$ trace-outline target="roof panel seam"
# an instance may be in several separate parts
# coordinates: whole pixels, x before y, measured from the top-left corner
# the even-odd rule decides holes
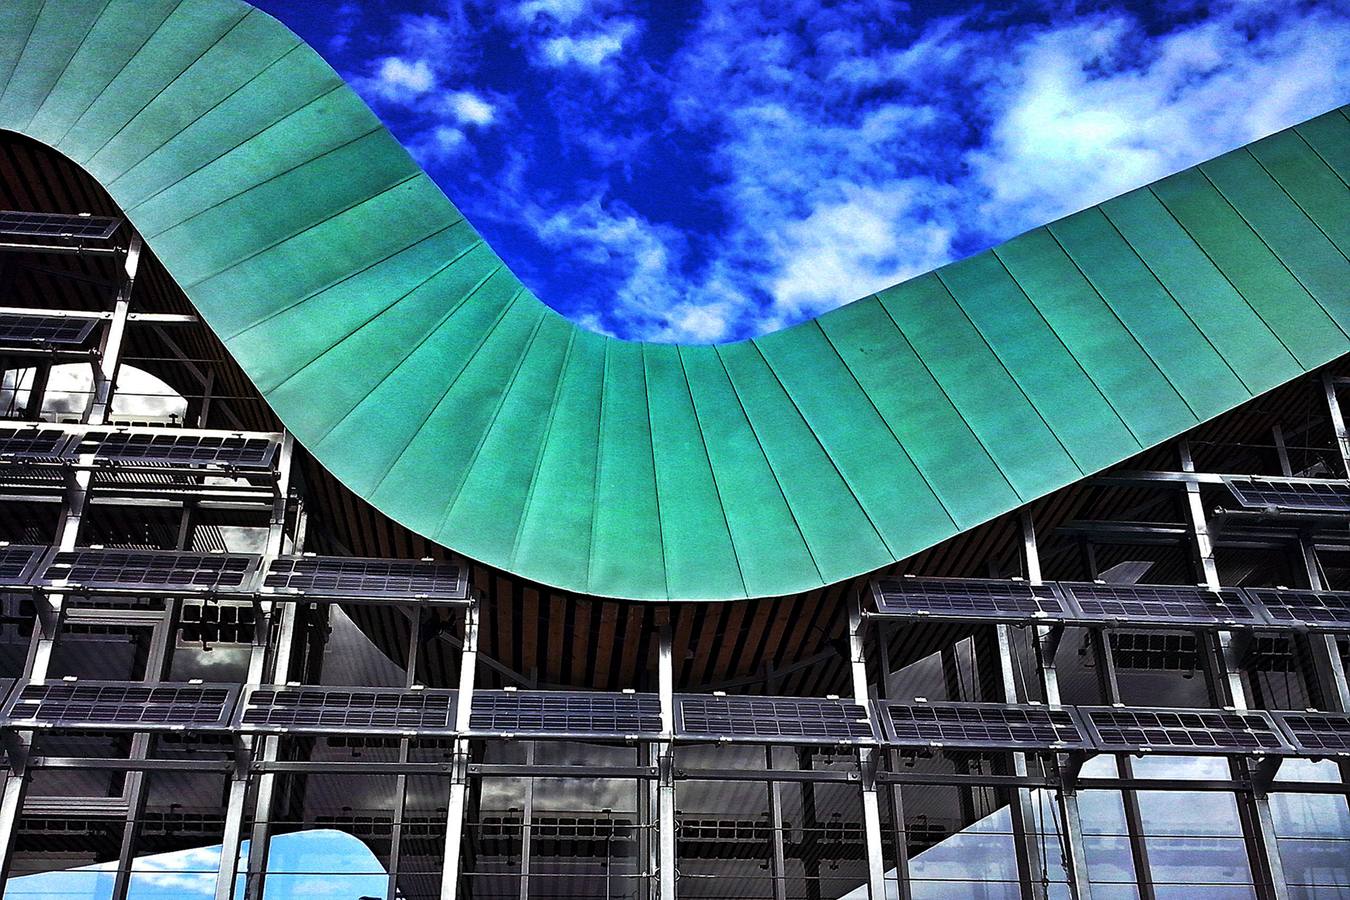
[[[957,298],[942,275],[942,269],[934,271],[938,283],[951,300],[954,307],[969,324],[982,343],[1022,396],[1050,435],[1054,438],[1076,470],[1081,474],[1086,474],[1081,464],[1065,442],[1051,425],[1042,412],[1038,404],[1034,402],[1026,390]]]
[[[127,57],[117,69],[90,99],[88,103],[71,119],[60,136],[56,139],[55,144],[59,146],[65,139],[78,122],[103,96],[110,85],[114,83],[126,68],[140,53],[177,7],[167,8],[163,18],[151,29],[147,31],[145,37]],[[35,113],[35,117],[42,112],[52,95],[50,93]],[[59,79],[56,88],[60,84]]]
[[[762,350],[756,340],[752,339],[749,343],[758,355],[780,389],[791,405],[792,409],[803,424],[833,469],[887,552],[894,556],[894,550],[887,538],[878,527],[874,518],[860,497],[856,489],[824,442],[784,383],[768,357]]]
[[[963,426],[980,447],[990,463],[1004,481],[1014,496],[1025,502],[1028,498],[1023,496],[990,451],[982,436],[978,434],[953,398],[923,358],[917,351],[898,321],[884,303],[878,302],[877,306],[883,312],[910,353],[918,363],[955,413]]]
[[[173,86],[182,75],[190,69],[245,20],[257,10],[247,7],[241,15],[220,35],[203,49],[170,79],[166,81],[107,138],[92,152],[76,160],[84,167],[110,143],[123,133],[126,129],[140,114],[166,91]],[[82,122],[95,104],[91,104],[72,125],[67,131],[66,135]],[[133,61],[139,59],[146,46],[144,44],[128,62],[128,66]],[[125,66],[117,77],[121,76],[125,71]],[[116,81],[116,76],[111,83]]]
[[[200,277],[189,283],[186,287],[196,287],[233,269],[331,222],[356,209],[386,197],[420,178],[427,177],[422,173],[418,172],[409,175],[374,194],[352,203],[277,240],[226,264],[222,267]]]
[[[569,332],[551,404],[547,414],[542,436],[531,467],[532,475],[528,484],[519,519],[517,523],[509,554],[511,565],[515,564],[525,526],[530,517],[530,512],[540,479],[542,462],[551,439],[553,424],[555,420],[577,336],[576,329]]]
[[[817,578],[823,582],[824,576],[815,552],[807,538],[796,513],[783,487],[782,482],[764,446],[763,441],[748,410],[737,386],[722,356],[722,351],[718,345],[714,345],[715,354],[736,400],[742,416],[755,439],[766,467],[773,478],[780,495],[783,499],[784,506],[793,522],[803,546],[806,550],[817,572]]]
[[[520,299],[524,292],[522,287],[513,294],[511,300],[503,304],[492,324],[476,344],[422,420],[423,427],[435,415],[472,360],[481,350],[495,332],[508,313]],[[371,497],[376,494],[389,476],[397,467],[422,431],[420,426],[413,433],[394,457],[370,491]],[[372,396],[373,391],[366,395],[364,402]],[[355,405],[344,420],[356,409]],[[504,270],[504,265],[493,272]],[[390,376],[386,375],[381,384]]]
[[[676,345],[676,357],[680,364],[680,368],[683,378],[683,386],[689,401],[703,453],[703,457],[707,463],[709,476],[718,499],[718,509],[736,565],[738,579],[741,583],[743,593],[749,594],[740,553],[737,547],[736,539],[731,527],[716,470],[713,464],[697,403],[690,385],[688,372],[684,358],[684,348]]]
[[[648,430],[648,448],[650,455],[652,478],[652,493],[656,507],[656,518],[658,541],[661,554],[660,565],[666,598],[671,599],[671,581],[667,563],[666,538],[666,524],[661,515],[660,480],[657,467],[655,430],[652,423],[652,407],[647,369],[647,345],[641,343],[640,347],[642,387]]]
[[[1346,337],[1350,339],[1350,332],[1315,293],[1282,254],[1271,245],[1249,219],[1211,178],[1201,165],[1194,168],[1215,191],[1222,200],[1235,214],[1284,269],[1299,285]],[[1286,192],[1275,182],[1277,188],[1288,197]],[[1302,210],[1294,204],[1301,214]]]
[[[65,61],[56,77],[45,93],[41,101],[35,105],[22,126],[25,130],[30,127],[34,119],[59,86],[62,80],[69,70],[70,65],[77,56],[110,8],[110,0],[103,0],[103,4],[91,22],[88,28]],[[0,97],[2,103],[4,97]]]
[[[462,298],[441,316],[405,354],[340,417],[320,435],[312,440],[316,447],[341,426],[379,390],[426,342],[439,333],[456,311],[463,307],[483,286],[505,267],[498,265],[482,276]],[[433,406],[433,411],[453,385],[466,366],[468,361],[487,340],[515,301],[515,296],[511,301],[502,305],[491,325],[479,339],[474,349],[461,364],[459,369],[450,380],[441,396]],[[383,481],[389,470],[386,470],[373,489],[372,493]]]

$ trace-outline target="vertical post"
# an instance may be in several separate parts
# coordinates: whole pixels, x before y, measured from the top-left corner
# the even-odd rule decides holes
[[[1039,851],[1034,802],[1029,787],[1016,787],[1013,801],[1010,805],[1011,820],[1022,895],[1033,900],[1044,900],[1046,893],[1044,862]],[[1016,680],[1015,663],[1012,645],[1011,627],[1005,624],[996,624],[995,631],[1003,701],[1010,704],[1022,702]],[[1028,774],[1026,754],[1016,751],[1012,755],[1013,773],[1020,778],[1026,778]]]
[[[785,842],[781,783],[772,780],[768,785],[769,812],[771,833],[770,858],[773,900],[787,900],[786,884],[787,872],[784,846]],[[772,771],[774,767],[774,749],[771,745],[765,747],[765,762],[766,770]]]
[[[1091,887],[1088,875],[1085,846],[1076,791],[1072,784],[1063,784],[1056,792],[1056,801],[1060,814],[1060,841],[1065,855],[1070,892],[1074,900],[1091,900]],[[1063,626],[1036,626],[1034,633],[1037,668],[1046,705],[1061,706],[1061,700],[1056,663],[1057,652],[1063,633]],[[1024,554],[1028,581],[1034,586],[1042,585],[1043,578],[1033,517],[1029,508],[1024,508],[1021,513]],[[1067,755],[1059,754],[1056,759],[1059,770],[1064,771],[1067,767]]]
[[[475,685],[479,628],[479,598],[475,595],[465,610],[465,632],[462,644],[456,710],[456,731],[459,736],[455,740],[447,812],[447,822],[440,895],[443,900],[456,900],[461,864],[462,839],[469,781],[469,739],[461,735],[468,733]]]
[[[142,249],[142,240],[140,234],[132,232],[124,262],[122,278],[118,293],[114,301],[113,312],[103,335],[99,361],[93,368],[93,397],[83,416],[85,424],[101,424],[105,422],[112,398],[113,389],[120,364],[121,349],[125,334],[133,289]]]
[[[1316,676],[1316,691],[1320,705],[1327,711],[1350,712],[1350,690],[1343,661],[1334,635],[1311,633],[1306,638]],[[1310,589],[1325,590],[1326,586],[1316,555],[1315,545],[1308,533],[1302,533],[1299,543]]]
[[[657,784],[658,900],[675,900],[677,877],[676,793],[675,783],[673,736],[675,731],[674,718],[674,690],[672,630],[668,614],[665,610],[658,612],[658,686],[664,735],[658,746],[658,780]]]
[[[264,772],[251,781],[249,767],[254,757],[266,761],[275,760],[279,745],[278,736],[266,736],[260,739],[240,738],[227,807],[227,818],[222,841],[221,866],[216,885],[216,900],[229,900],[235,896],[238,862],[247,795],[251,786],[254,792],[254,813],[244,880],[244,895],[249,898],[260,899],[264,888],[276,774]],[[267,683],[284,684],[289,672],[298,613],[296,604],[269,601],[263,604],[250,653],[246,684],[253,685]],[[285,528],[294,441],[290,433],[285,433],[277,457],[278,472],[264,553],[265,560],[273,559],[283,551],[285,544]],[[298,513],[291,550],[298,551],[303,544],[304,516]],[[271,679],[267,677],[269,648],[272,652]]]
[[[1288,893],[1267,794],[1255,790],[1251,793],[1238,793],[1237,801],[1250,863],[1259,896],[1271,900],[1287,900]],[[1203,647],[1216,705],[1229,705],[1239,710],[1247,709],[1247,698],[1241,676],[1239,656],[1231,630],[1198,633],[1198,644]],[[1187,514],[1192,535],[1192,550],[1203,582],[1211,591],[1220,589],[1220,581],[1198,483],[1188,480],[1184,485]],[[1194,472],[1195,468],[1188,439],[1179,441],[1180,460],[1184,472]],[[1243,759],[1229,758],[1234,778],[1240,779],[1249,777],[1249,762]]]
[[[895,868],[896,900],[911,900],[913,890],[911,878],[908,845],[908,835],[902,784],[890,784],[889,789],[891,808],[893,839],[895,847]],[[890,626],[884,619],[878,619],[876,626],[879,659],[878,697],[890,700],[890,686],[888,682],[891,656],[888,630]],[[891,766],[891,772],[896,770],[896,750],[887,750],[883,757]]]
[[[390,852],[390,860],[386,890],[386,900],[393,900],[397,898],[408,782],[408,774],[401,772],[395,776],[394,807],[392,813]],[[411,605],[405,609],[410,619],[409,638],[405,670],[405,689],[411,689],[417,682],[417,669],[422,630],[423,611],[419,606]],[[404,765],[409,761],[411,740],[402,737],[399,741],[399,762]]]
[[[140,235],[133,232],[123,265],[123,277],[115,302],[113,314],[102,336],[99,364],[94,366],[95,395],[82,418],[88,424],[103,424],[111,401],[114,376],[120,363],[121,351],[142,244]],[[17,829],[29,780],[24,763],[33,738],[31,732],[15,735],[18,757],[0,790],[0,884],[6,883],[9,878]],[[52,654],[65,612],[64,596],[58,592],[34,598],[39,611],[22,676],[25,680],[39,681],[47,678]],[[56,545],[61,550],[73,550],[77,544],[92,482],[91,455],[79,460],[84,466],[68,473]]]
[[[858,751],[861,777],[863,825],[868,871],[868,893],[871,900],[886,900],[884,847],[882,836],[879,802],[877,791],[877,748],[867,747]],[[855,702],[870,709],[870,701],[860,600],[856,590],[851,593],[848,613],[850,664]]]

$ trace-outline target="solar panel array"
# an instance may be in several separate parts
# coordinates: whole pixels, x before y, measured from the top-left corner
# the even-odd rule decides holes
[[[291,556],[277,558],[269,565],[263,584],[267,591],[300,594],[331,598],[376,599],[382,598],[435,600],[445,602],[462,602],[468,599],[467,571],[462,566],[452,563],[427,560],[395,560],[346,557]]]
[[[873,593],[878,611],[885,614],[951,619],[1005,620],[1020,621],[1070,618],[1074,615],[1051,585],[1032,585],[1022,581],[969,579],[923,578],[906,576],[873,581]]]
[[[87,589],[112,590],[185,590],[242,593],[250,590],[261,557],[253,554],[228,554],[179,551],[125,550],[87,548],[57,552],[41,574],[40,581],[49,587],[55,582],[65,582],[60,587],[75,586]]]
[[[1290,750],[1267,713],[1260,711],[1237,711],[1178,709],[1155,709],[1079,706],[1078,710],[1097,748],[1109,752],[1143,749],[1159,752],[1207,755],[1229,753],[1281,753]]]
[[[884,713],[887,742],[897,746],[910,747],[939,746],[958,749],[1076,749],[1090,746],[1072,710],[1031,705],[1013,706],[998,704],[934,703],[907,704],[884,702],[879,704]]]
[[[227,685],[62,681],[27,683],[18,688],[5,706],[4,717],[7,725],[21,727],[42,727],[83,730],[222,730],[228,727],[230,714],[234,707],[238,688]]]
[[[52,241],[100,241],[109,239],[121,224],[121,219],[88,215],[57,214],[22,211],[0,211],[0,236],[13,239]]]
[[[49,548],[40,546],[17,545],[0,542],[0,588],[9,587],[27,587],[35,569]]]
[[[338,688],[286,686],[257,688],[249,692],[236,715],[236,722],[242,729],[256,732],[325,734],[334,730],[372,734],[398,735],[414,732],[427,735],[454,735],[456,691],[445,690],[377,688]]]
[[[1329,755],[1350,755],[1350,714],[1345,713],[1277,711],[1272,714],[1277,723],[1296,750],[1312,756]]]
[[[594,737],[617,738],[640,735],[656,735],[662,732],[660,699],[656,695],[601,692],[576,692],[483,690],[473,694],[469,728],[471,732],[504,733],[528,737]]]
[[[1253,477],[1226,477],[1223,481],[1242,507],[1257,509],[1273,509],[1302,512],[1350,513],[1350,483],[1331,480],[1319,481]]]
[[[1350,630],[1350,592],[1256,588],[1247,588],[1246,595],[1257,603],[1271,622],[1276,625],[1293,626],[1301,625],[1314,628],[1337,630]]]
[[[841,700],[779,697],[676,695],[676,737],[700,740],[762,741],[837,745],[876,740],[866,708],[854,702]]]
[[[2,313],[0,317],[0,345],[15,346],[82,345],[88,340],[98,322],[95,318],[72,316]]]
[[[59,428],[36,426],[0,426],[0,460],[23,461],[37,460],[48,461],[61,459],[68,440],[67,432]]]
[[[1260,618],[1245,604],[1238,590],[1213,591],[1197,586],[1133,585],[1059,582],[1059,588],[1072,599],[1086,619],[1123,620],[1133,623],[1148,622],[1184,625],[1260,624]]]
[[[240,435],[210,435],[177,433],[169,430],[158,432],[108,431],[89,431],[84,438],[96,460],[128,464],[146,464],[172,466],[210,466],[237,469],[270,469],[278,449],[276,441],[267,437],[247,437]]]

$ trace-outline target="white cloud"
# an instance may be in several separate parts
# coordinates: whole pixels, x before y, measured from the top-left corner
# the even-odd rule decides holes
[[[472,91],[454,91],[444,98],[445,107],[462,124],[484,127],[493,124],[497,115],[494,106]]]
[[[516,13],[523,21],[532,22],[542,15],[546,15],[563,24],[569,24],[583,14],[589,12],[591,8],[590,0],[526,0],[516,7]]]
[[[546,39],[541,46],[542,59],[550,65],[562,67],[573,64],[590,69],[599,69],[623,50],[625,45],[637,32],[637,24],[631,20],[622,19],[609,22],[604,29],[578,36],[562,35]]]
[[[401,57],[391,56],[380,61],[375,78],[370,83],[372,88],[384,99],[398,103],[405,103],[433,89],[436,84],[436,78],[430,66],[425,60],[419,59],[411,62]]]

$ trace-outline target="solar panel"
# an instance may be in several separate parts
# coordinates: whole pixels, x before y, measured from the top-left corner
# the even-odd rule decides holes
[[[63,459],[66,455],[64,451],[68,438],[68,433],[59,428],[38,426],[0,426],[0,461],[49,461]]]
[[[203,591],[242,593],[250,590],[261,557],[253,554],[202,553],[181,551],[125,550],[83,548],[56,553],[39,579],[46,587],[72,587],[102,590]]]
[[[1059,582],[1059,587],[1078,607],[1087,619],[1119,620],[1134,624],[1154,623],[1164,625],[1259,625],[1263,622],[1245,603],[1239,591],[1231,589],[1212,591],[1200,586],[1134,585]]]
[[[838,745],[872,741],[876,739],[866,708],[855,702],[833,699],[739,696],[676,695],[676,736],[686,739],[720,741],[748,741]]]
[[[42,546],[18,545],[0,542],[0,588],[20,588],[27,587],[35,569],[48,549]]]
[[[641,735],[659,735],[662,731],[660,699],[656,695],[602,692],[519,691],[484,690],[473,692],[469,731],[486,734],[508,734],[523,737],[596,737],[623,738]]]
[[[1090,748],[1072,709],[1033,705],[954,703],[924,703],[908,704],[881,702],[888,744],[906,747],[938,747],[958,749],[1028,749],[1053,750]]]
[[[1272,716],[1290,742],[1300,754],[1312,756],[1337,755],[1350,755],[1350,713],[1275,711]]]
[[[97,324],[97,319],[82,316],[34,315],[3,313],[0,317],[0,344],[12,346],[82,345],[87,341]]]
[[[238,690],[236,686],[183,683],[150,683],[94,681],[27,682],[16,689],[4,708],[4,723],[11,727],[92,730],[223,730],[227,728]]]
[[[76,215],[18,211],[0,211],[0,236],[11,238],[48,241],[91,240],[108,240],[121,224],[121,219],[83,214]]]
[[[436,736],[455,734],[455,690],[374,688],[284,687],[257,687],[247,694],[236,716],[236,724],[243,730],[256,732],[328,734],[335,730],[370,734]]]
[[[1263,611],[1273,625],[1300,626],[1322,630],[1350,631],[1350,592],[1337,591],[1295,590],[1280,588],[1244,588],[1245,596]]]
[[[1183,709],[1168,709],[1078,706],[1077,710],[1097,748],[1107,752],[1147,751],[1199,755],[1234,753],[1284,753],[1290,750],[1266,712],[1253,710],[1244,711]]]
[[[376,598],[422,599],[445,602],[463,602],[468,600],[467,571],[458,564],[427,560],[397,560],[345,557],[289,556],[276,558],[269,566],[263,583],[264,591],[279,593],[298,593],[308,596],[361,599]]]
[[[92,431],[86,433],[85,441],[93,446],[81,449],[93,453],[97,461],[125,464],[145,464],[175,466],[210,466],[230,469],[269,470],[278,449],[277,441],[269,436],[247,436],[240,434],[205,434],[165,430],[151,432],[118,430],[106,432]]]
[[[1073,617],[1073,612],[1050,584],[1032,585],[1025,581],[1005,580],[927,578],[906,577],[879,579],[871,584],[877,613],[889,616],[932,619],[1027,621],[1063,620]]]
[[[1224,482],[1237,501],[1245,508],[1285,510],[1299,512],[1327,512],[1339,514],[1350,514],[1350,482],[1333,480],[1290,479],[1244,476],[1240,477],[1225,477]]]

